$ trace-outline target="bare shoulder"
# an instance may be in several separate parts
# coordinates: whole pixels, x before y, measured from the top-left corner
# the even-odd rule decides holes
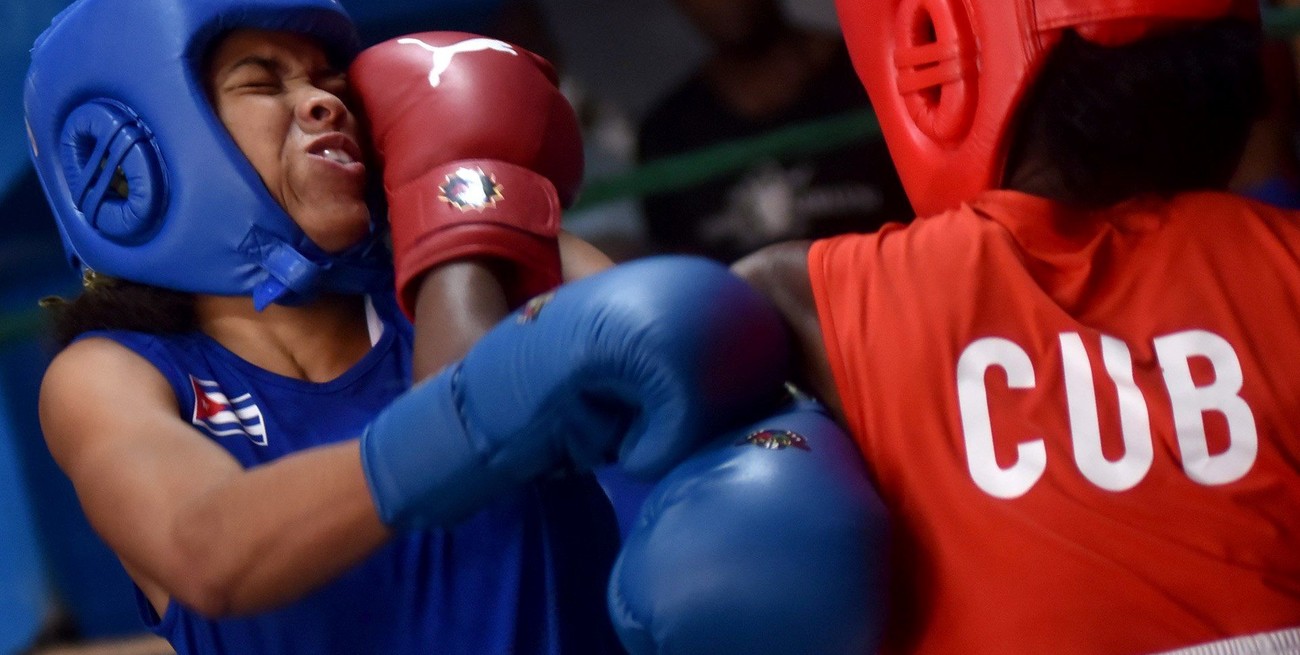
[[[55,356],[45,374],[41,389],[42,402],[62,399],[75,392],[79,398],[93,401],[101,394],[108,394],[112,397],[139,400],[149,396],[174,399],[168,384],[160,372],[143,357],[126,347],[110,339],[93,337],[75,342]]]
[[[594,245],[579,237],[566,231],[561,231],[558,237],[558,244],[561,256],[563,278],[566,282],[576,280],[596,273],[608,268],[613,265],[612,260],[603,252]]]
[[[791,241],[776,244],[759,250],[736,262],[732,267],[733,271],[769,297],[786,315],[788,320],[792,318],[791,313],[806,310],[815,310],[808,270],[808,257],[811,241]]]
[[[162,374],[141,356],[112,340],[101,338],[89,338],[75,342],[56,355],[45,373],[40,390],[40,420],[51,450],[61,464],[65,464],[64,458],[88,435],[95,431],[92,426],[110,428],[114,422],[112,416],[127,408],[138,415],[175,415],[177,399]]]
[[[830,369],[808,267],[808,257],[812,241],[793,241],[776,244],[762,249],[734,263],[732,270],[769,298],[777,308],[792,331],[796,345],[795,356],[796,382],[821,399],[837,417],[841,415],[839,398]]]
[[[130,368],[138,367],[153,370],[152,365],[134,351],[111,339],[102,337],[89,337],[74,342],[58,353],[53,360],[47,372],[47,378],[51,373],[57,377],[69,372],[76,372],[80,367],[97,365]]]

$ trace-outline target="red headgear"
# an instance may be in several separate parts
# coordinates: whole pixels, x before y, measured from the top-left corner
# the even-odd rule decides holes
[[[866,86],[902,180],[917,214],[925,215],[947,210],[1002,182],[1012,119],[1024,94],[1063,32],[1071,28],[1090,41],[1106,45],[1121,45],[1187,21],[1203,21],[1234,15],[1258,21],[1258,0],[836,0],[839,16],[858,74]]]

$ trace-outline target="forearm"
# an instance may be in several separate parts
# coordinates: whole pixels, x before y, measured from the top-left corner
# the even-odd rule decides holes
[[[505,274],[506,264],[495,265],[490,259],[470,258],[451,262],[433,269],[420,281],[414,315],[415,331],[413,377],[417,382],[435,374],[445,366],[462,358],[473,344],[510,312],[501,276]],[[598,248],[575,236],[562,231],[557,239],[564,281],[568,282],[594,274],[614,265]]]
[[[510,311],[503,290],[489,261],[478,259],[465,259],[442,265],[427,274],[420,283],[414,315],[415,333],[413,361],[413,380],[419,381],[435,374],[445,366],[462,358],[474,343]]]
[[[416,387],[388,407],[362,438],[362,460],[384,522],[408,526],[453,525],[502,491],[559,468],[585,470],[618,459],[629,473],[650,479],[662,474],[707,437],[770,406],[782,393],[788,358],[788,334],[771,304],[719,264],[698,258],[663,258],[630,263],[557,289],[547,304],[524,321],[500,320],[458,363]]]
[[[269,609],[297,599],[334,578],[382,545],[391,534],[378,518],[360,466],[358,442],[354,440],[297,453],[224,479],[173,514],[169,533],[176,552],[158,585],[180,602],[210,616],[237,615]]]

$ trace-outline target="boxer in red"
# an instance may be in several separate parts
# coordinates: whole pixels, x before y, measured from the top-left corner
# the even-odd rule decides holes
[[[1114,655],[1300,652],[1300,396],[1297,392],[1300,227],[1294,215],[1223,192],[1261,103],[1258,8],[1253,0],[1021,0],[971,3],[946,0],[839,0],[843,28],[919,220],[873,233],[774,246],[737,263],[736,269],[776,300],[800,337],[805,380],[850,429],[894,522],[885,653]]]

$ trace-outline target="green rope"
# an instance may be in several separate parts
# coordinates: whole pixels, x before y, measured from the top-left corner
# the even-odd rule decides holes
[[[612,201],[672,191],[697,185],[743,170],[756,161],[794,155],[817,154],[880,135],[879,125],[872,111],[864,110],[822,120],[799,124],[747,139],[724,143],[696,151],[652,161],[624,174],[594,179],[587,184],[573,210],[579,210]],[[0,315],[0,346],[35,336],[43,326],[45,319],[41,310]],[[1300,8],[1266,8],[1262,11],[1266,34],[1273,38],[1288,38],[1300,35]]]
[[[756,161],[784,156],[813,154],[833,150],[855,142],[879,135],[879,126],[872,112],[865,111],[797,125],[751,138],[730,142],[679,155],[654,160],[624,174],[594,179],[588,183],[573,210],[580,210],[606,202],[672,191],[698,185],[744,169]],[[1266,7],[1262,15],[1266,33],[1272,38],[1285,38],[1300,35],[1300,8],[1278,8]]]
[[[593,180],[587,186],[573,209],[577,210],[618,199],[640,197],[694,186],[745,168],[762,159],[783,156],[818,153],[839,148],[879,134],[879,126],[872,111],[864,110],[827,119],[799,124],[747,139],[729,142],[680,155],[657,159],[625,174]]]
[[[16,312],[5,314],[0,314],[0,347],[4,347],[16,342],[29,340],[41,332],[45,325],[46,318],[43,310],[38,309],[25,312]]]
[[[1288,38],[1300,35],[1300,7],[1294,8],[1264,7],[1262,11],[1262,16],[1265,32],[1269,37],[1278,38]]]

